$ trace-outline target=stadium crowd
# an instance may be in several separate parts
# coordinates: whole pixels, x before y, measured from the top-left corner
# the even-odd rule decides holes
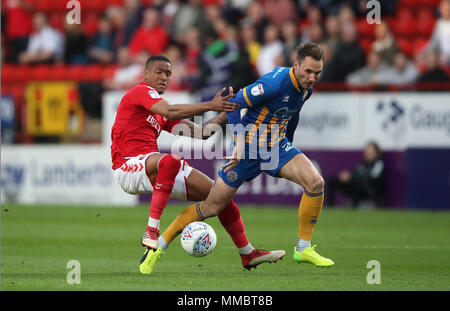
[[[172,60],[173,73],[168,90],[189,91],[202,101],[209,100],[222,86],[231,85],[236,91],[277,66],[292,66],[293,52],[300,42],[315,42],[322,46],[326,54],[325,66],[318,87],[326,84],[338,86],[332,90],[341,90],[342,86],[378,88],[385,86],[408,86],[417,82],[435,82],[450,81],[450,0],[379,0],[381,11],[381,24],[367,23],[367,0],[111,0],[79,0],[82,20],[79,24],[68,24],[66,16],[69,11],[65,6],[66,1],[6,0],[2,2],[2,64],[10,65],[2,69],[2,87],[8,93],[11,73],[17,72],[17,68],[29,69],[44,65],[49,66],[31,75],[27,71],[12,80],[23,83],[22,77],[44,79],[47,74],[64,73],[78,66],[94,68],[78,80],[81,103],[91,118],[101,117],[101,94],[106,90],[125,90],[142,80],[145,61],[151,55],[164,54]],[[107,74],[95,75],[95,69],[109,68]],[[24,91],[18,88],[16,94]]]
[[[21,64],[52,63],[81,64],[106,64],[117,63],[120,67],[113,76],[105,81],[106,88],[126,88],[142,74],[137,68],[147,56],[162,53],[168,55],[174,63],[174,75],[170,89],[198,91],[205,97],[211,96],[219,85],[230,84],[238,87],[267,72],[276,66],[289,66],[292,62],[292,51],[301,42],[314,42],[322,44],[327,56],[325,70],[321,78],[323,82],[346,81],[351,84],[400,84],[418,81],[447,81],[450,62],[450,4],[449,0],[429,1],[429,5],[424,7],[407,5],[415,1],[381,1],[382,24],[369,25],[366,21],[367,8],[364,0],[335,1],[331,0],[268,0],[264,1],[250,0],[195,0],[147,1],[133,0],[113,1],[101,11],[87,17],[97,19],[91,22],[83,18],[81,24],[67,24],[65,13],[50,17],[33,6],[36,2],[27,0],[6,0],[4,13],[6,21],[2,34],[5,61]],[[421,24],[431,20],[434,25],[424,32],[407,34],[414,25],[414,18],[421,18]],[[85,13],[81,2],[81,13]]]

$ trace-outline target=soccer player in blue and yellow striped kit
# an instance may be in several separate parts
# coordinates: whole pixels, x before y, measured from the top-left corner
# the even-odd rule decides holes
[[[317,44],[309,43],[298,46],[296,61],[292,67],[278,67],[241,90],[230,101],[240,104],[241,109],[248,109],[242,117],[240,109],[228,114],[228,122],[234,136],[234,141],[232,154],[219,172],[219,176],[205,201],[190,206],[174,221],[168,229],[175,232],[180,231],[190,222],[201,220],[218,215],[232,198],[241,184],[256,177],[262,172],[276,177],[285,178],[302,186],[304,190],[299,206],[299,222],[297,243],[292,257],[295,261],[303,263],[311,263],[317,266],[329,266],[334,265],[333,261],[318,254],[310,242],[314,227],[320,215],[324,200],[324,179],[306,156],[289,141],[285,134],[288,124],[292,117],[296,118],[304,103],[312,94],[314,85],[323,69],[323,51]]]

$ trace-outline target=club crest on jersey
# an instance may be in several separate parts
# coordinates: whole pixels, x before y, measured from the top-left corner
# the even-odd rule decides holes
[[[236,172],[235,171],[231,171],[227,173],[227,177],[228,181],[232,182],[236,181],[238,176]]]
[[[251,94],[254,96],[263,95],[264,93],[263,85],[260,83],[258,84],[251,89]]]
[[[161,127],[158,121],[150,114],[147,119],[147,122],[151,123],[150,124],[158,133],[159,134],[161,130]]]
[[[158,92],[154,90],[151,90],[148,92],[151,98],[156,99],[160,98],[160,96]]]

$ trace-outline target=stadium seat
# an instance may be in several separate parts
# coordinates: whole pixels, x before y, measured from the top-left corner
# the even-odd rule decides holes
[[[396,41],[397,44],[400,50],[406,55],[410,58],[412,58],[414,54],[414,42],[410,39],[402,38],[398,38]]]
[[[16,70],[16,66],[15,66],[11,64],[6,64],[1,66],[1,74],[2,82],[5,81],[10,82],[21,81],[17,79]]]
[[[439,6],[441,0],[418,0],[419,4],[421,9],[428,7],[428,8],[433,9]]]
[[[417,22],[414,18],[410,17],[412,18],[405,18],[397,20],[397,21],[393,20],[393,24],[391,24],[391,26],[393,33],[397,36],[409,37],[413,37],[415,34]]]
[[[84,65],[73,65],[67,67],[66,78],[69,80],[77,81],[81,81],[84,75],[85,67]]]
[[[421,3],[421,0],[398,0],[397,7],[397,11],[401,11],[403,9],[409,8],[408,9],[419,7]]]
[[[83,30],[86,36],[91,37],[97,32],[98,26],[98,20],[99,18],[97,14],[95,13],[90,12],[85,15],[85,18],[83,14],[82,17],[82,24]]]
[[[51,27],[58,30],[63,32],[64,30],[64,23],[65,15],[60,12],[53,12],[48,16],[48,20]]]
[[[53,66],[50,68],[50,72],[48,76],[50,80],[59,81],[67,80],[68,79],[67,72],[67,66],[63,64],[60,64]]]
[[[51,68],[50,66],[45,64],[40,64],[42,65],[38,65],[31,67],[30,72],[30,80],[35,81],[45,80],[49,80],[50,76],[50,72]]]
[[[118,67],[118,65],[112,64],[114,65],[110,65],[103,67],[102,78],[102,79],[111,78],[114,74]]]
[[[417,13],[417,20],[419,21],[416,26],[416,31],[419,36],[430,37],[434,29],[435,21],[436,23],[436,18],[432,12],[433,11],[427,10],[422,10]]]
[[[361,46],[366,54],[366,55],[371,51],[373,43],[373,40],[365,38],[363,38],[359,40],[360,47]]]
[[[358,20],[357,19],[356,25],[359,35],[360,38],[372,39],[374,38],[374,34],[375,24],[369,24],[366,20],[366,18],[362,18]]]
[[[99,81],[99,82],[103,80],[103,66],[101,65],[96,64],[87,66],[86,67],[83,73],[82,80],[85,81]]]
[[[20,81],[22,82],[30,80],[30,72],[32,67],[28,66],[15,66],[15,77],[16,81]]]
[[[428,43],[428,39],[418,38],[417,37],[414,41],[413,46],[414,55],[421,52],[427,45]]]

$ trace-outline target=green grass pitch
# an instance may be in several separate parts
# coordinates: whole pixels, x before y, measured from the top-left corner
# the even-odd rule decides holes
[[[231,240],[216,218],[206,221],[215,228],[218,238],[217,247],[211,255],[201,258],[189,257],[181,248],[179,238],[174,241],[151,275],[139,274],[138,262],[143,252],[139,242],[148,218],[148,206],[131,207],[43,206],[3,205],[1,212],[1,290],[129,290],[188,291],[192,290],[207,291],[260,291],[359,290],[397,290],[450,290],[450,213],[396,210],[354,210],[338,208],[324,208],[320,219],[316,226],[313,239],[319,253],[334,260],[335,266],[328,268],[319,268],[306,264],[299,264],[291,260],[297,234],[297,209],[242,206],[241,211],[246,227],[247,235],[254,246],[266,249],[285,249],[287,253],[284,259],[274,264],[264,264],[249,272],[242,268],[239,256]],[[68,285],[66,277],[71,270],[66,267],[69,260],[78,260],[81,268],[81,284]],[[369,260],[377,260],[380,264],[381,284],[367,284],[367,274],[372,270],[366,267]],[[187,204],[171,204],[164,211],[161,227],[165,228]]]

